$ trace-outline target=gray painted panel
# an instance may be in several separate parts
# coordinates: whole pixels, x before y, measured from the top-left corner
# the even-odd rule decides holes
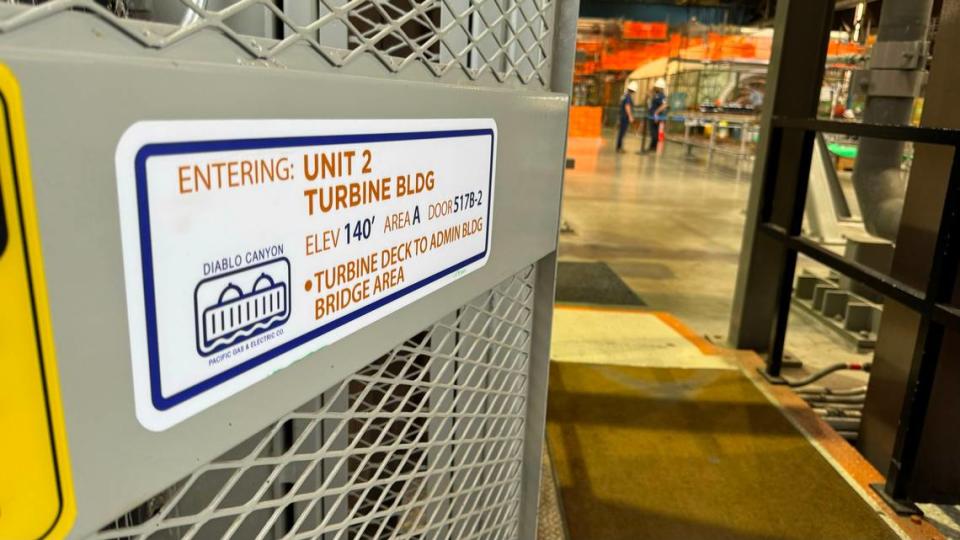
[[[52,49],[72,51],[77,54],[100,54],[109,52],[144,59],[192,60],[256,65],[266,68],[299,69],[404,80],[414,80],[488,86],[517,91],[544,92],[551,73],[551,57],[547,58],[540,75],[524,83],[515,74],[500,81],[490,67],[501,66],[508,42],[498,43],[492,34],[494,26],[504,30],[507,23],[497,15],[502,9],[480,3],[473,7],[477,10],[486,9],[493,18],[486,22],[476,13],[464,21],[474,35],[475,46],[468,55],[471,69],[481,69],[479,74],[469,75],[460,67],[454,65],[441,75],[435,75],[424,62],[414,59],[398,70],[389,69],[371,52],[353,56],[347,62],[329,61],[303,40],[274,50],[279,41],[262,37],[266,32],[248,28],[246,24],[251,15],[247,12],[227,18],[222,28],[207,26],[182,29],[175,25],[127,19],[105,18],[79,7],[82,0],[76,0],[77,4],[56,2],[38,8],[0,3],[0,33],[3,43],[38,50]],[[327,55],[337,59],[346,54],[347,29],[342,21],[332,21],[321,26],[317,34]],[[452,14],[462,8],[458,0],[449,0],[444,7],[442,39],[453,50],[465,45],[465,30],[453,23]],[[553,0],[535,0],[543,3],[536,8],[548,22],[555,14]],[[519,24],[517,39],[523,41],[539,28],[538,22],[529,26]],[[542,38],[543,51],[551,51],[554,41],[554,30],[548,27]],[[287,13],[295,23],[308,14],[307,10],[296,9]],[[180,10],[169,13],[161,10],[158,19],[169,22]],[[228,27],[232,31],[252,31],[256,34],[228,36],[225,32]],[[329,8],[319,6],[316,15],[321,18],[330,17]],[[323,0],[332,7],[347,0]],[[572,37],[562,42],[572,45]],[[481,48],[488,56],[477,54]],[[501,0],[478,0],[483,3]],[[565,6],[571,0],[560,0]],[[173,8],[165,3],[164,10]]]
[[[343,75],[232,64],[163,59],[158,54],[103,35],[73,36],[89,45],[83,54],[53,49],[58,42],[39,27],[0,38],[0,59],[14,71],[22,88],[45,263],[79,511],[74,535],[88,533],[236,444],[282,414],[302,404],[413,333],[555,248],[567,99],[559,95]],[[164,433],[151,433],[140,426],[134,415],[114,169],[114,148],[124,130],[137,120],[246,118],[429,118],[494,117],[499,127],[497,184],[491,260],[485,268],[302,361]],[[176,46],[178,55],[200,58],[204,55],[191,49],[199,39]],[[14,47],[17,40],[42,40],[47,49]]]

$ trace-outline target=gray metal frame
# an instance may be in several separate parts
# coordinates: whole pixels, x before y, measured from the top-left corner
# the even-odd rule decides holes
[[[295,9],[284,10],[271,0],[220,0],[217,7],[199,8],[190,0],[169,1],[159,4],[154,20],[177,20],[187,7],[200,15],[187,24],[156,24],[119,18],[93,0],[52,0],[38,7],[2,6],[4,15],[0,23],[0,33],[8,33],[52,19],[66,13],[86,13],[101,20],[144,48],[158,50],[171,49],[201,33],[217,32],[233,44],[241,55],[240,63],[262,63],[279,67],[288,66],[292,56],[308,51],[313,60],[332,67],[341,68],[373,59],[388,73],[402,73],[419,65],[436,78],[458,73],[473,81],[495,85],[508,84],[531,85],[538,89],[546,88],[550,79],[553,30],[554,0],[510,0],[505,2],[492,0],[435,0],[419,3],[411,3],[404,9],[382,0],[312,0]],[[276,27],[282,30],[282,36],[271,35]],[[434,20],[431,12],[440,12],[439,22]]]
[[[517,69],[517,59],[532,52],[518,38],[513,42],[524,51],[483,58],[480,42],[452,57],[446,70],[420,58],[404,62],[371,48],[348,51],[339,64],[304,37],[318,28],[298,28],[292,41],[243,36],[215,17],[187,31],[159,24],[120,20],[88,0],[57,0],[37,8],[0,5],[0,60],[14,72],[22,90],[50,307],[58,359],[78,513],[72,537],[87,537],[121,516],[146,511],[155,498],[259,432],[361,370],[372,361],[529,266],[535,269],[521,468],[517,536],[531,539],[535,533],[557,239],[577,1],[518,3],[544,10],[539,20],[553,26],[538,48],[545,58],[536,70]],[[451,118],[493,117],[498,125],[497,185],[490,260],[482,269],[303,360],[163,433],[148,432],[137,421],[134,414],[113,159],[117,142],[125,129],[138,120],[266,118]],[[466,18],[474,33],[486,35],[477,15]],[[243,0],[238,4],[268,6],[273,3]],[[503,57],[502,70],[490,62]]]
[[[513,538],[519,527],[527,416],[536,269],[531,265],[464,305],[310,401],[280,417],[260,431],[104,529],[91,538],[380,538],[415,535],[422,538]]]

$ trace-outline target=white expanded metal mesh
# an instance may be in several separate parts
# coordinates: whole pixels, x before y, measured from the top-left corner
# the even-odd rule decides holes
[[[82,11],[103,18],[146,47],[165,48],[201,31],[210,30],[221,32],[252,58],[283,64],[283,53],[299,47],[309,48],[331,65],[342,67],[365,55],[373,55],[392,73],[414,64],[424,65],[438,78],[453,69],[460,69],[474,80],[492,72],[498,82],[514,80],[546,86],[549,79],[549,56],[555,0],[291,0],[282,3],[272,0],[155,0],[149,3],[142,0],[20,0],[20,5],[43,4],[37,7],[13,13],[0,21],[0,34],[69,11]],[[129,22],[133,16],[148,20],[176,23],[146,27]]]
[[[257,539],[452,538],[517,538],[533,306],[534,268],[530,266],[452,313],[341,382],[99,531],[91,539],[188,539],[253,538]]]

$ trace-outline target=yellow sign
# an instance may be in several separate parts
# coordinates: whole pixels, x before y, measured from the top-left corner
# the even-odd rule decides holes
[[[20,94],[15,78],[7,68],[0,66],[0,186],[0,368],[0,528],[0,539],[11,540],[64,537],[74,522],[75,511],[49,313],[42,267],[39,233],[32,191]]]

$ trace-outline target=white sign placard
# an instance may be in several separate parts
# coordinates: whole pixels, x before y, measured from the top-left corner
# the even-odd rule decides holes
[[[147,429],[162,431],[264,378],[308,354],[367,325],[485,265],[489,254],[495,167],[496,125],[493,120],[367,120],[161,121],[135,123],[122,137],[115,154],[137,418]]]

